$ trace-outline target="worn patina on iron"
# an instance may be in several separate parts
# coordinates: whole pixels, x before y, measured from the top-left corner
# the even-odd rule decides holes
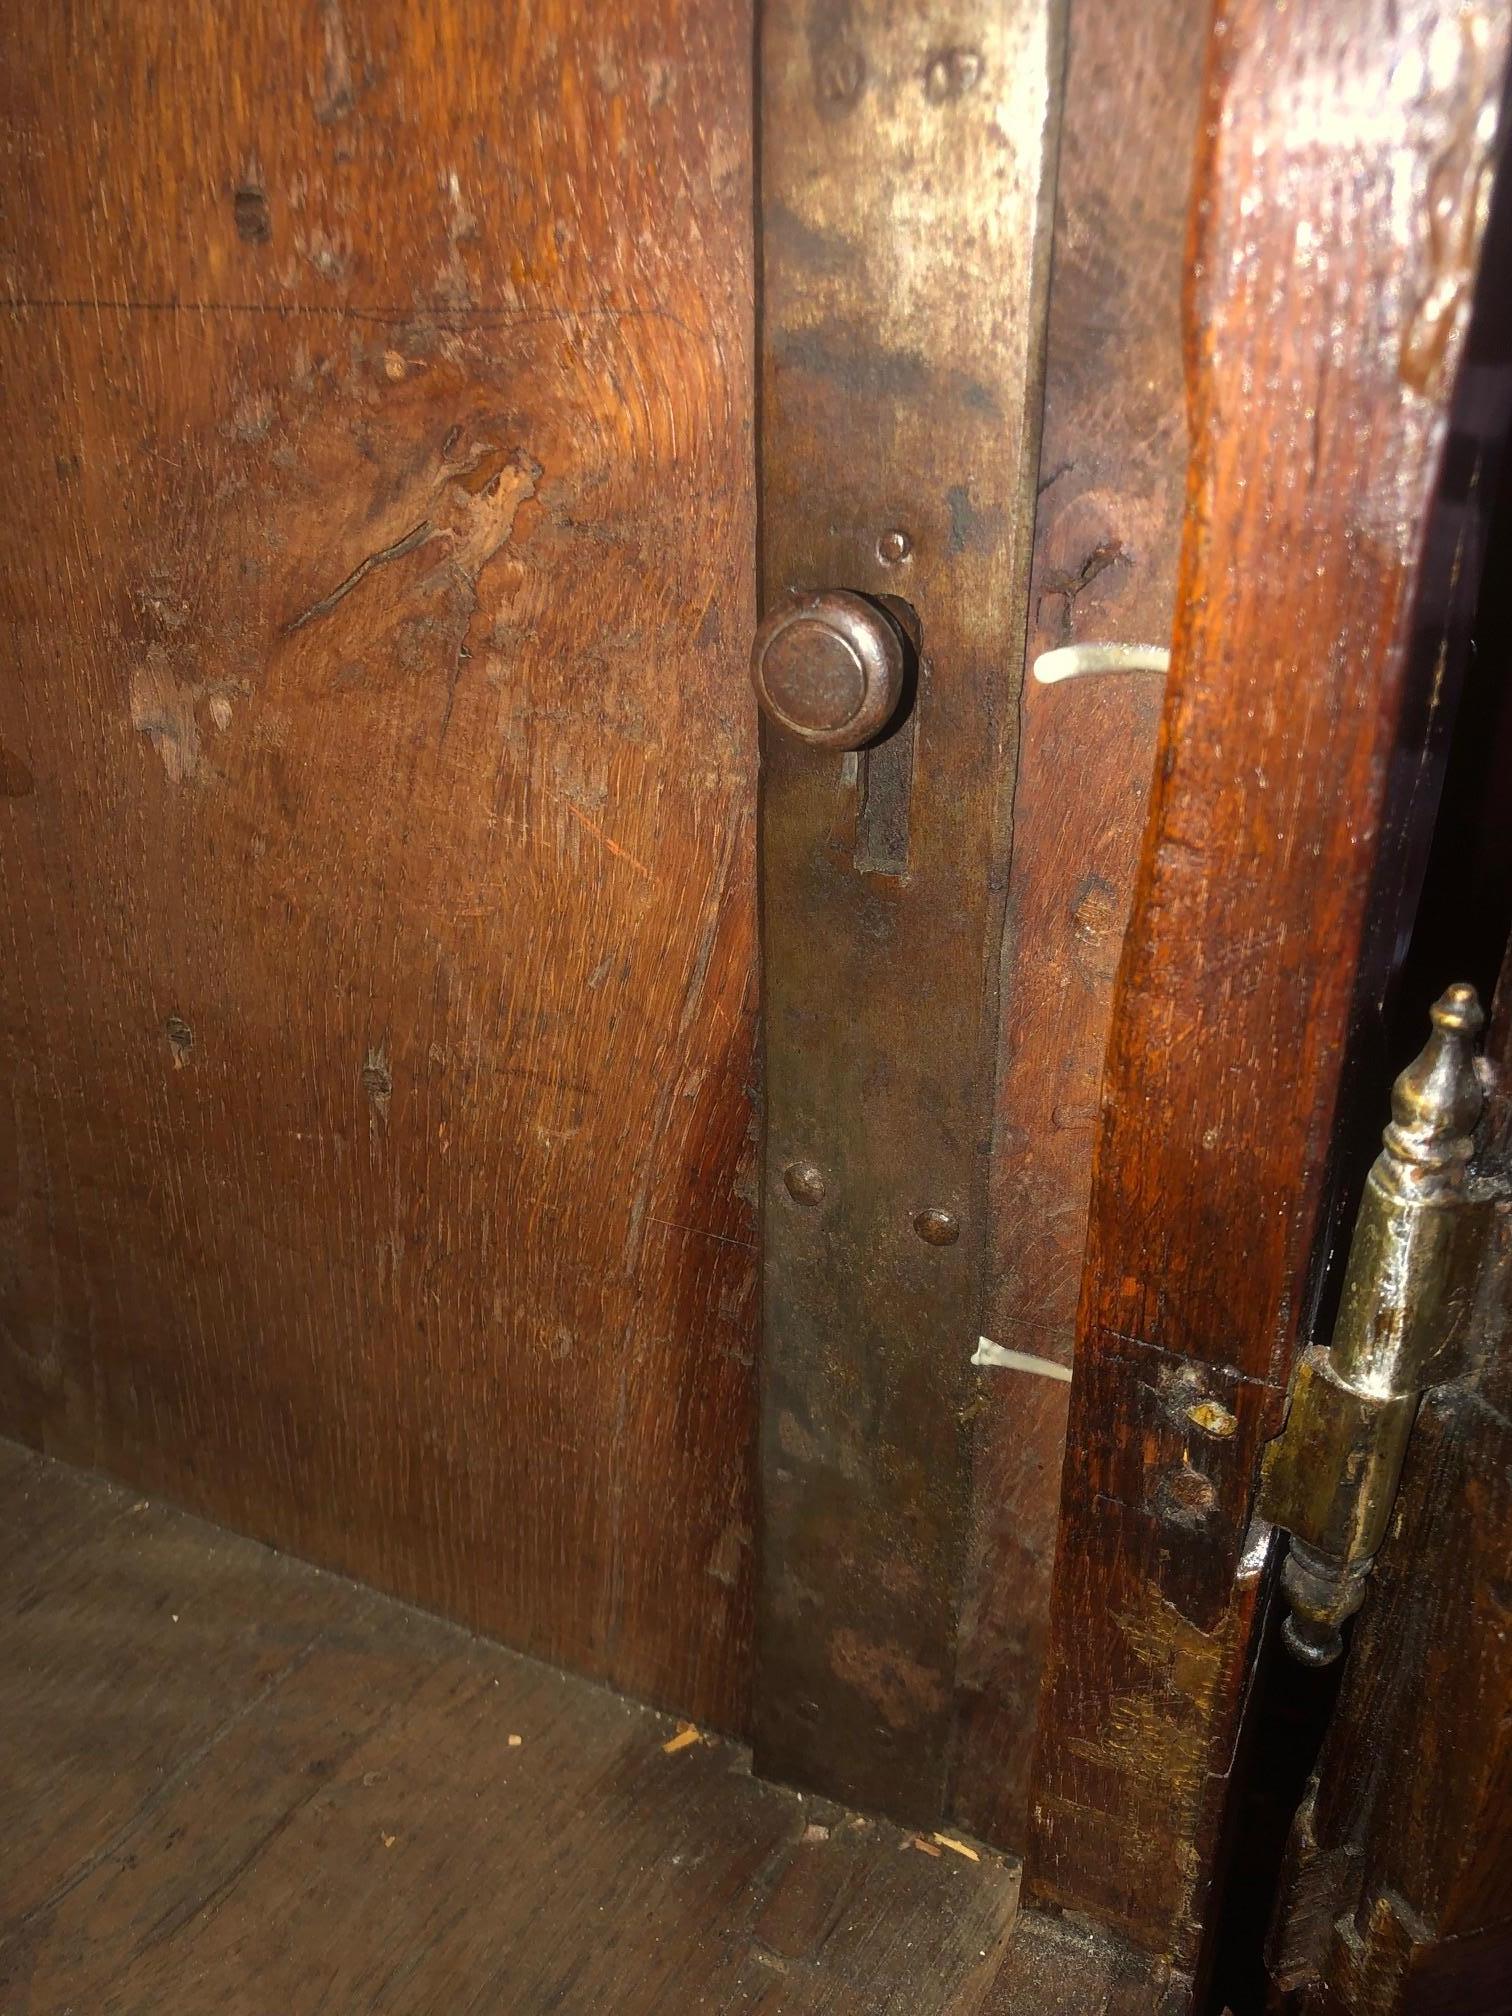
[[[1060,0],[899,9],[877,0],[774,0],[764,10],[761,53],[762,567],[765,621],[836,590],[887,604],[919,646],[914,679],[887,728],[860,748],[815,747],[775,724],[764,727],[761,844],[766,1063],[759,1672],[753,1720],[758,1769],[920,1823],[941,1817],[952,1721],[957,1621],[968,1499],[970,1360],[979,1334],[985,1171],[997,1029],[996,989],[1025,639],[1061,34]]]

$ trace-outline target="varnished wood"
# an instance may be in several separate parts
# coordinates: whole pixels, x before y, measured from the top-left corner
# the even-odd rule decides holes
[[[1018,1872],[982,1849],[974,1859],[752,1779],[745,1753],[717,1738],[677,1742],[677,1724],[288,1558],[1,1443],[0,1526],[29,1543],[0,1559],[6,1657],[0,1663],[0,2002],[14,2016],[106,2007],[120,2016],[404,2011],[409,2016],[593,2016],[715,2011],[822,2016],[968,2016],[981,2007],[1013,1919]],[[1042,2016],[1032,1999],[1012,2016]]]
[[[1027,658],[1072,642],[1167,643],[1171,629],[1187,450],[1180,316],[1184,244],[1209,0],[1163,0],[1160,6],[1077,0],[1067,56]],[[984,1331],[996,1342],[1060,1365],[1070,1363],[1091,1180],[1092,1143],[1118,951],[1131,897],[1159,719],[1163,682],[1144,673],[1045,687],[1025,678],[1004,942]],[[1047,1377],[986,1367],[975,1374],[971,1553],[957,1667],[958,1736],[952,1790],[955,1814],[988,1838],[1021,1850],[1026,1840],[1028,1781],[1043,1664],[1069,1387]]]
[[[108,1469],[645,1696],[738,1729],[748,1691],[754,1308],[751,1118],[754,729],[742,664],[752,619],[751,21],[743,6],[496,4],[94,4],[6,11],[0,69],[8,143],[1,313],[9,468],[0,728],[0,1037],[9,1065],[0,1150],[0,1424],[34,1443]]]
[[[1034,1885],[1038,1895],[1088,1909],[1145,1948],[1189,1967],[1199,1958],[1264,1583],[1265,1534],[1249,1532],[1257,1450],[1277,1426],[1311,1284],[1336,1099],[1354,1004],[1378,999],[1379,972],[1356,979],[1368,912],[1390,915],[1401,891],[1372,880],[1401,850],[1384,836],[1393,761],[1409,782],[1454,670],[1410,649],[1421,554],[1473,284],[1508,22],[1425,0],[1272,7],[1242,0],[1218,9],[1211,44],[1187,326],[1193,445],[1175,644],[1151,811],[1115,999],[1078,1332],[1047,1677],[1034,1784]],[[1379,922],[1371,942],[1389,950],[1394,930]],[[1432,817],[1427,779],[1412,816]],[[1404,189],[1420,226],[1402,229]]]

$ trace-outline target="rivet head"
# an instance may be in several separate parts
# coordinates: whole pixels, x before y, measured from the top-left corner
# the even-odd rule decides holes
[[[955,1214],[940,1208],[932,1207],[920,1211],[913,1220],[914,1229],[919,1237],[927,1243],[940,1247],[952,1245],[958,1241],[960,1234],[960,1223]]]
[[[925,93],[930,102],[940,104],[961,97],[975,86],[981,75],[982,61],[978,51],[965,47],[955,47],[937,51],[928,61],[925,74]]]
[[[883,532],[877,543],[878,560],[889,566],[899,565],[910,557],[913,549],[910,535],[902,528],[893,528]]]
[[[806,1206],[816,1206],[824,1199],[826,1188],[822,1174],[812,1163],[795,1162],[788,1165],[783,1172],[784,1184],[793,1201]]]

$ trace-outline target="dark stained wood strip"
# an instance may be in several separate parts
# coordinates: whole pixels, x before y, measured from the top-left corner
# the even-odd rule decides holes
[[[1193,448],[1174,655],[1151,813],[1118,984],[1095,1171],[1034,1798],[1035,1894],[1092,1912],[1143,1948],[1190,1967],[1199,1953],[1263,1583],[1264,1537],[1248,1531],[1258,1445],[1276,1429],[1307,1298],[1367,908],[1396,894],[1373,886],[1394,757],[1410,777],[1433,717],[1434,665],[1409,652],[1422,546],[1475,277],[1489,141],[1506,65],[1507,19],[1419,0],[1288,7],[1237,0],[1214,17],[1187,322]]]
[[[49,2016],[66,2007],[191,2016],[203,2011],[338,2011],[660,2016],[676,2009],[805,2016],[974,2016],[998,1967],[1014,1914],[1018,1871],[981,1848],[975,1860],[752,1778],[745,1752],[714,1738],[666,1751],[674,1722],[250,1542],[0,1442],[0,1527],[57,1543],[0,1557],[0,1800],[0,2000],[13,2016]],[[1013,2016],[1041,2016],[1030,1999]]]
[[[0,1425],[32,1443],[95,1464],[546,1655],[733,1730],[745,1724],[750,1670],[756,1290],[752,1121],[755,731],[743,672],[754,607],[750,8],[455,1],[307,5],[94,1],[9,15],[0,31],[0,97],[16,178],[0,229],[0,325],[14,504],[0,537],[8,621],[0,645],[0,1047],[10,1063],[0,1143]]]
[[[1072,642],[1167,643],[1171,631],[1187,454],[1180,315],[1185,236],[1209,0],[1166,0],[1137,7],[1094,0],[1077,5],[1067,58],[1027,658]],[[1140,848],[1163,689],[1160,678],[1130,673],[1044,688],[1025,677],[1005,938],[984,1332],[1000,1344],[1069,1365],[1091,1185],[1092,1148],[1117,959]],[[959,1646],[953,1812],[979,1834],[1020,1851],[1026,1843],[1028,1782],[1046,1637],[1069,1387],[1051,1379],[987,1368],[976,1373],[971,1556]]]

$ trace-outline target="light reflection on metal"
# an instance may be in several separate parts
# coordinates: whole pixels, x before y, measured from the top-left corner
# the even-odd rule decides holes
[[[1285,1429],[1266,1451],[1258,1509],[1262,1517],[1286,1528],[1293,1538],[1281,1581],[1291,1610],[1282,1634],[1291,1652],[1309,1665],[1331,1664],[1342,1648],[1340,1626],[1361,1605],[1368,1577],[1387,1528],[1413,1423],[1424,1388],[1462,1372],[1477,1309],[1487,1217],[1497,1192],[1473,1170],[1474,1136],[1484,1102],[1473,1045],[1484,1018],[1473,987],[1450,987],[1432,1009],[1433,1032],[1421,1054],[1396,1080],[1383,1149],[1370,1171],[1352,1242],[1337,1322],[1330,1346],[1307,1351],[1299,1366]]]

